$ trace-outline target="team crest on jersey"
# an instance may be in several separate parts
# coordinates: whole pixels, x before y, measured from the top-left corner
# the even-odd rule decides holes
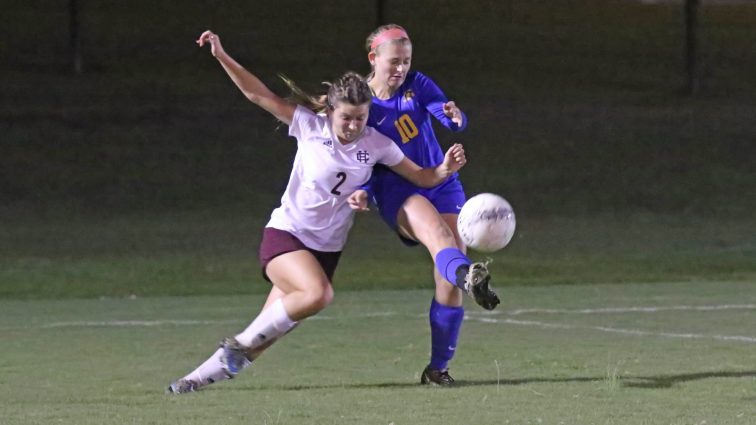
[[[370,158],[369,152],[364,150],[359,150],[356,154],[356,159],[360,162],[367,164]]]
[[[408,89],[404,94],[404,99],[407,101],[411,100],[415,95],[413,90],[412,89]]]
[[[333,146],[333,141],[330,139],[326,139],[322,141],[323,145],[329,148],[332,148]]]

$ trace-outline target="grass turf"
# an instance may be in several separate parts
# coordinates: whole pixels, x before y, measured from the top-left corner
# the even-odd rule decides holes
[[[750,357],[756,340],[756,293],[751,283],[713,282],[604,285],[515,286],[502,291],[504,303],[496,312],[487,313],[470,303],[452,371],[460,386],[450,390],[422,387],[416,383],[429,354],[427,315],[431,290],[350,292],[337,290],[337,300],[321,315],[309,320],[271,349],[237,379],[213,386],[201,392],[178,397],[162,394],[169,381],[191,370],[212,352],[220,337],[241,329],[261,305],[262,296],[216,296],[137,298],[133,299],[0,301],[0,329],[4,336],[0,369],[4,424],[180,423],[323,424],[432,424],[443,423],[684,424],[695,423],[744,424],[753,421],[756,371]]]
[[[204,211],[100,217],[26,217],[0,222],[0,296],[7,298],[42,298],[120,296],[193,295],[261,293],[268,290],[269,284],[261,278],[257,257],[258,237],[268,215],[256,216],[243,211],[205,210]],[[638,214],[535,218],[520,215],[515,238],[504,250],[490,255],[494,284],[499,287],[524,284],[603,283],[730,280],[753,281],[756,277],[756,221],[747,218],[714,220],[696,216]],[[423,247],[406,248],[373,213],[359,216],[335,278],[336,287],[347,289],[391,289],[426,288],[430,285],[432,264],[427,251]],[[486,255],[471,253],[473,259],[486,259]]]

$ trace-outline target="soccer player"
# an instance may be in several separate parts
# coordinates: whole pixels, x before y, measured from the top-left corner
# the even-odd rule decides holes
[[[254,75],[241,66],[225,52],[217,35],[210,31],[204,31],[197,41],[200,47],[209,44],[211,52],[245,96],[289,126],[289,134],[297,139],[297,149],[290,178],[279,207],[274,210],[262,236],[260,255],[263,277],[273,285],[262,310],[249,326],[236,336],[225,338],[215,353],[192,372],[171,384],[167,391],[175,394],[191,392],[211,383],[231,378],[247,366],[268,347],[291,330],[301,321],[317,313],[330,304],[334,295],[331,281],[356,211],[366,208],[350,196],[368,180],[375,164],[382,164],[420,186],[432,187],[456,172],[466,163],[463,147],[457,143],[448,150],[442,162],[432,168],[421,168],[407,158],[392,141],[372,128],[366,126],[371,100],[371,92],[364,79],[356,73],[347,73],[330,85],[325,97],[311,97],[287,81],[299,103],[283,99],[273,93]]]
[[[456,173],[435,187],[423,189],[387,167],[377,166],[369,184],[355,196],[362,198],[372,197],[383,219],[407,245],[424,244],[434,260],[435,295],[430,307],[430,321],[432,346],[430,362],[422,373],[421,380],[422,384],[452,385],[454,381],[448,372],[448,363],[454,355],[463,318],[463,292],[471,295],[482,308],[490,310],[499,305],[499,298],[489,287],[490,276],[485,263],[473,263],[465,254],[466,248],[458,233],[457,226],[458,214],[466,199],[462,186]],[[368,124],[393,140],[406,156],[423,167],[432,167],[442,163],[444,156],[433,130],[431,117],[435,117],[444,127],[455,132],[463,130],[467,124],[466,116],[440,89],[429,77],[417,71],[411,72],[412,46],[407,32],[397,24],[380,26],[367,37],[366,47],[372,71],[367,78],[373,95]]]

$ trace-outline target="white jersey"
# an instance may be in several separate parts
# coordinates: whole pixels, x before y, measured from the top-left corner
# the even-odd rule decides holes
[[[281,206],[273,211],[267,226],[292,233],[307,247],[315,250],[329,252],[341,251],[346,243],[348,233],[353,223],[354,212],[347,203],[347,198],[370,178],[373,166],[377,163],[393,166],[398,164],[405,156],[394,142],[367,125],[362,135],[355,141],[343,146],[331,132],[330,122],[325,116],[317,115],[305,107],[297,106],[289,128],[289,135],[296,137],[298,147],[287,187],[281,199]]]

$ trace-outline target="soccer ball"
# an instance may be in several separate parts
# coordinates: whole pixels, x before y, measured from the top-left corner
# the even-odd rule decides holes
[[[459,213],[457,222],[459,234],[466,246],[481,252],[490,253],[504,248],[512,239],[516,225],[515,215],[510,204],[503,197],[490,193],[482,193],[470,198],[463,206]]]

